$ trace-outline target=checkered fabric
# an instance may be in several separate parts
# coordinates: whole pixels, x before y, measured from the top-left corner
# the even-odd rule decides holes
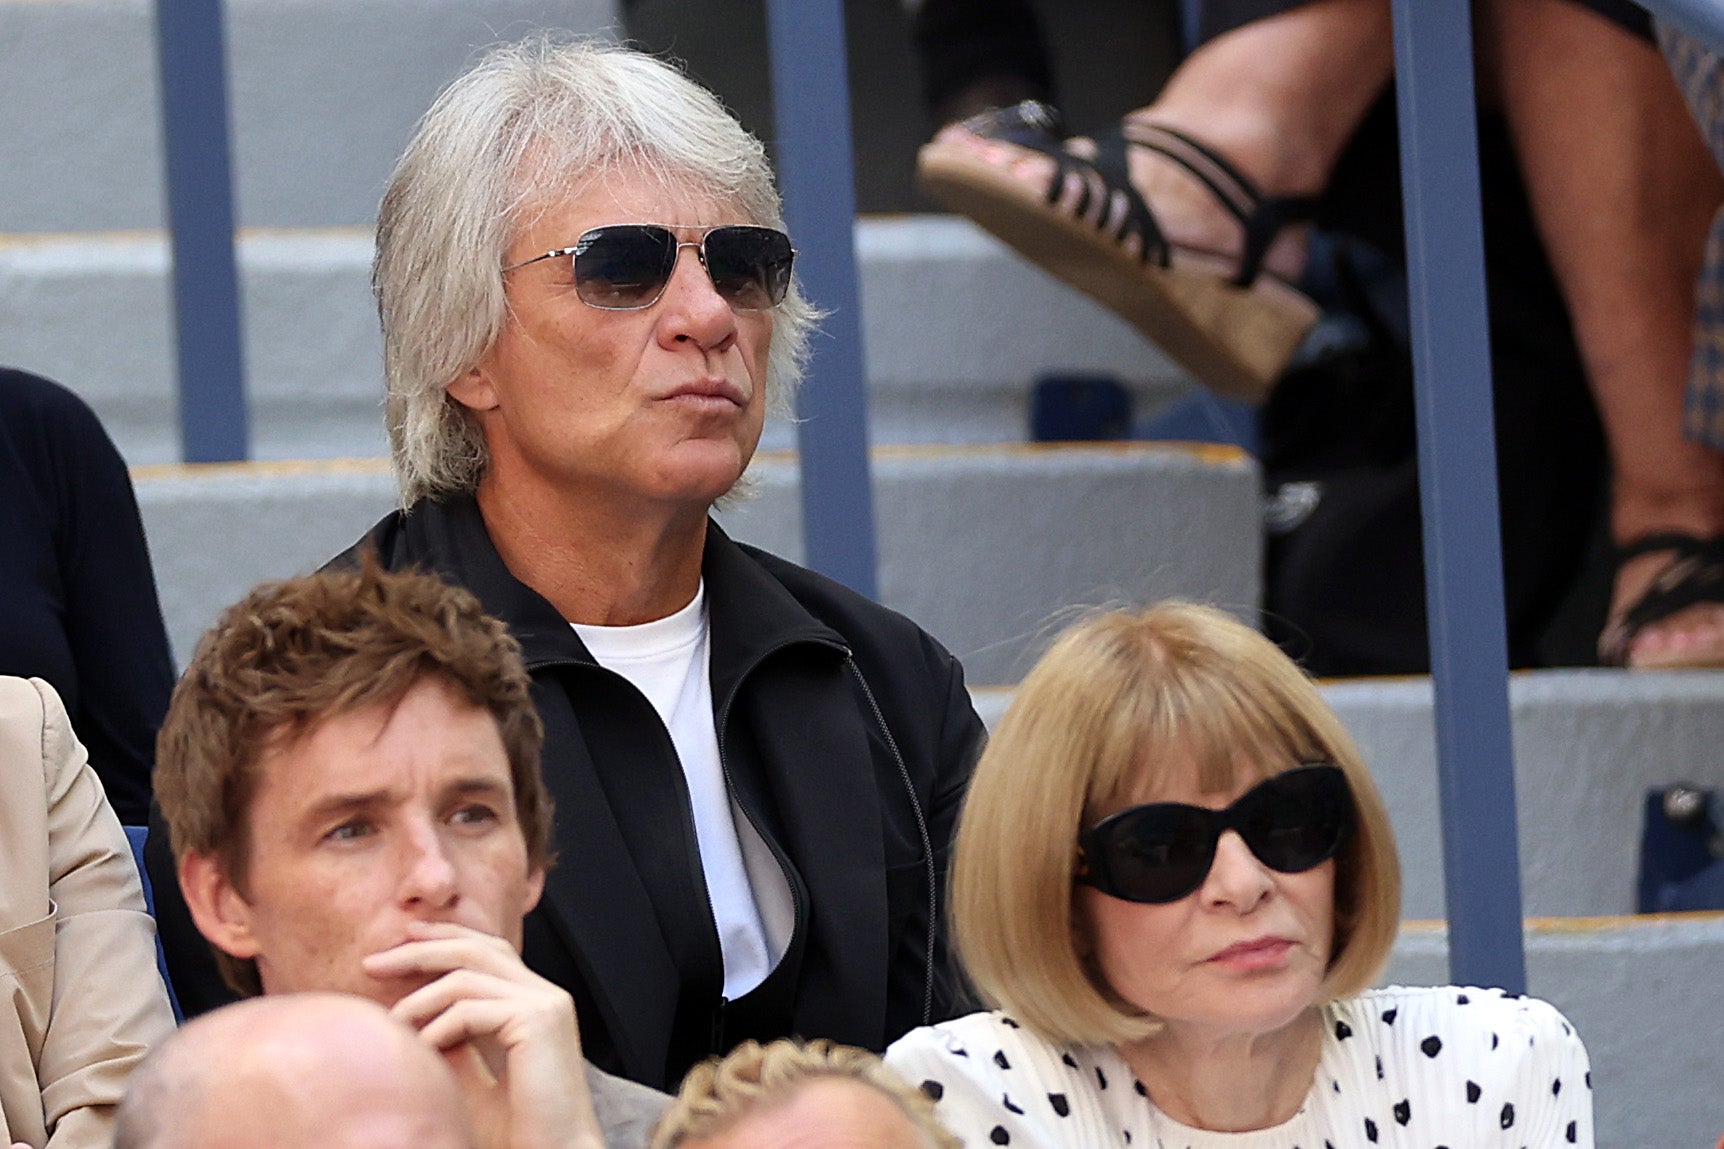
[[[1698,285],[1693,349],[1685,405],[1685,434],[1692,439],[1724,451],[1724,208],[1713,221]],[[1715,159],[1724,167],[1724,60],[1677,28],[1661,21],[1657,27],[1658,40]]]

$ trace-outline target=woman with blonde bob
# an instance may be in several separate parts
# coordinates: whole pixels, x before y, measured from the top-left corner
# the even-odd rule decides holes
[[[1352,741],[1307,677],[1269,641],[1220,611],[1187,603],[1096,615],[1065,632],[1023,682],[979,763],[959,825],[951,882],[953,935],[968,975],[992,1010],[911,1032],[891,1047],[886,1061],[936,1100],[942,1120],[970,1145],[1258,1149],[1366,1145],[1564,1146],[1593,1144],[1590,1084],[1585,1047],[1548,1003],[1470,987],[1368,989],[1387,958],[1399,923],[1399,871],[1388,813]]]

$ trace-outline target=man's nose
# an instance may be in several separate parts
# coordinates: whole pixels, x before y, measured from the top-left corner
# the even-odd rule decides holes
[[[453,903],[458,896],[456,870],[442,836],[433,825],[412,826],[408,831],[403,846],[403,868],[401,897],[402,903],[437,909]]]
[[[714,347],[726,342],[736,330],[736,320],[731,306],[718,291],[707,269],[699,245],[686,241],[679,246],[676,263],[660,304],[664,311],[662,318],[664,334],[673,340],[679,338],[691,339],[703,347]]]

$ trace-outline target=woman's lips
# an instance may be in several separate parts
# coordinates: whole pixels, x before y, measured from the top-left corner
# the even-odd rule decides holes
[[[1265,936],[1229,946],[1211,956],[1208,961],[1231,969],[1247,971],[1277,968],[1283,964],[1295,945],[1292,940],[1277,936]]]

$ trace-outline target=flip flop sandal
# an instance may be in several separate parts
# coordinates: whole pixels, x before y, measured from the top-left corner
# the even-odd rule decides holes
[[[1640,632],[1689,607],[1704,603],[1724,603],[1724,535],[1704,539],[1679,532],[1652,534],[1620,548],[1615,555],[1618,569],[1630,560],[1650,553],[1673,552],[1674,560],[1660,572],[1640,598],[1600,635],[1598,646],[1600,660],[1604,665],[1626,666],[1630,644]],[[1658,664],[1658,668],[1724,668],[1724,650],[1686,660]]]
[[[1046,188],[1039,190],[960,144],[937,140],[921,147],[917,163],[919,183],[934,198],[965,215],[1044,269],[1118,313],[1206,386],[1220,394],[1253,403],[1262,402],[1321,312],[1316,304],[1296,288],[1262,271],[1262,262],[1281,227],[1312,218],[1316,202],[1308,197],[1266,198],[1228,162],[1197,141],[1173,129],[1126,121],[1095,138],[1095,159],[1075,155],[1054,137],[1047,106],[1032,102],[980,114],[962,125],[976,135],[1014,143],[1053,157],[1056,171]],[[1168,244],[1147,203],[1128,180],[1127,154],[1131,147],[1147,147],[1169,158],[1202,182],[1240,223],[1244,231],[1243,255],[1237,260]],[[1070,177],[1081,188],[1073,212],[1058,203]]]

